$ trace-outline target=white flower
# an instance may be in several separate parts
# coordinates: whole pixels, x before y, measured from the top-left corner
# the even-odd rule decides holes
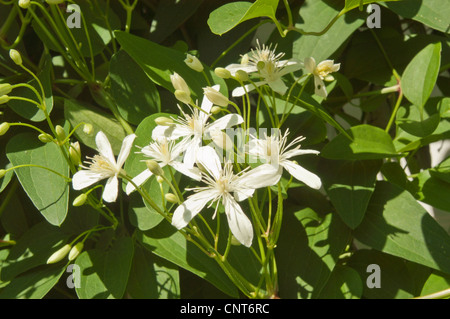
[[[202,72],[204,68],[202,64],[197,57],[193,56],[194,55],[187,54],[187,56],[185,60],[184,61],[188,67],[189,66],[192,69],[198,72]]]
[[[203,180],[207,186],[190,189],[195,191],[196,193],[188,197],[175,211],[172,219],[172,223],[178,230],[184,227],[210,202],[209,207],[216,203],[215,211],[213,218],[215,217],[220,202],[223,204],[231,232],[238,241],[247,247],[251,247],[253,236],[253,228],[249,219],[243,211],[238,202],[243,200],[253,195],[255,189],[274,185],[276,182],[274,177],[275,173],[273,168],[270,164],[261,165],[254,169],[235,175],[233,172],[233,166],[231,162],[225,163],[223,169],[221,164],[220,159],[215,150],[208,146],[199,148],[197,156],[197,161],[206,171],[203,176]]]
[[[157,162],[161,168],[168,165],[183,174],[190,177],[195,180],[200,181],[201,179],[201,173],[199,169],[194,167],[188,167],[179,161],[178,160],[182,152],[184,152],[186,148],[186,140],[176,144],[174,140],[170,141],[163,137],[146,146],[141,148],[141,152],[145,157],[149,157]],[[153,174],[149,169],[146,169],[131,180],[138,186],[139,186],[146,182]],[[128,183],[126,187],[126,192],[128,195],[136,189],[132,183]]]
[[[88,167],[87,166],[79,165],[84,169],[77,172],[73,175],[72,184],[74,189],[77,190],[83,189],[103,179],[108,179],[102,197],[107,202],[113,202],[117,199],[119,182],[118,184],[118,178],[119,174],[124,173],[122,167],[129,154],[136,135],[132,134],[124,138],[121,149],[116,162],[109,140],[103,132],[99,131],[96,136],[95,140],[99,154],[89,159],[91,160]]]
[[[300,149],[300,145],[297,145],[294,149],[287,150],[304,139],[303,137],[298,137],[286,146],[287,138],[290,130],[286,130],[285,135],[277,134],[267,137],[266,135],[264,139],[258,139],[254,137],[249,141],[248,150],[249,154],[259,157],[266,163],[270,163],[277,171],[278,180],[282,174],[284,168],[295,178],[310,187],[316,189],[320,189],[322,184],[320,178],[313,173],[303,168],[289,159],[295,156],[307,154],[319,154],[317,150]]]
[[[327,98],[327,91],[323,80],[328,81],[332,81],[334,78],[329,74],[333,72],[337,72],[340,68],[340,63],[335,65],[333,60],[325,60],[321,62],[317,65],[315,59],[311,57],[306,58],[304,62],[305,68],[308,72],[314,75],[315,94],[322,97]]]
[[[233,126],[243,123],[243,118],[237,114],[228,114],[211,123],[207,123],[210,116],[213,103],[205,96],[202,102],[201,111],[196,108],[188,106],[191,110],[191,114],[187,114],[180,109],[182,116],[176,119],[173,119],[175,124],[170,126],[156,126],[152,133],[153,140],[156,140],[161,137],[165,137],[172,140],[182,137],[184,142],[188,140],[187,144],[182,144],[186,146],[184,161],[190,168],[195,164],[196,153],[201,146],[203,137],[209,137],[213,136],[212,132],[229,128]],[[219,84],[212,87],[217,90],[219,89]]]
[[[267,46],[263,44],[262,48],[258,40],[257,43],[257,49],[252,51],[252,55],[248,59],[248,63],[242,64],[231,64],[226,67],[234,77],[239,69],[249,73],[257,72],[262,79],[263,80],[255,83],[257,87],[267,84],[274,91],[282,95],[287,91],[287,87],[282,80],[282,76],[298,70],[302,67],[302,64],[294,60],[279,60],[285,55],[282,52],[277,54],[275,53],[276,45],[272,51],[271,45]],[[232,91],[232,96],[236,97],[241,96],[255,88],[254,84],[249,84],[244,87],[238,87]]]

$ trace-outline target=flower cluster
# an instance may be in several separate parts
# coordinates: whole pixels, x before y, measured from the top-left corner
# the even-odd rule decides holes
[[[203,88],[203,100],[199,106],[192,101],[190,87],[179,74],[173,73],[170,77],[174,90],[175,97],[183,104],[178,106],[181,115],[176,118],[161,117],[156,119],[156,126],[151,133],[152,141],[147,145],[136,145],[143,160],[147,162],[147,168],[134,177],[130,177],[122,168],[132,148],[136,135],[126,136],[116,162],[109,140],[103,132],[99,132],[95,138],[99,154],[89,159],[73,177],[73,188],[79,190],[87,187],[103,179],[107,179],[103,194],[104,202],[114,202],[117,197],[120,177],[127,178],[126,193],[130,194],[145,183],[154,175],[163,176],[162,167],[168,166],[202,185],[185,190],[193,193],[178,205],[171,216],[172,225],[179,229],[186,227],[205,207],[214,207],[213,220],[222,204],[232,234],[242,244],[251,247],[254,233],[252,223],[239,203],[253,196],[257,189],[273,186],[280,182],[284,169],[294,178],[315,189],[321,189],[321,181],[318,176],[299,165],[291,158],[306,154],[319,154],[316,150],[300,149],[300,142],[305,138],[297,136],[288,144],[289,128],[283,134],[278,130],[269,135],[255,134],[248,135],[244,153],[249,157],[257,159],[259,164],[250,166],[246,161],[243,168],[230,160],[221,157],[220,149],[224,148],[223,138],[229,137],[223,130],[245,125],[245,119],[239,114],[231,113],[215,118],[212,110],[216,107],[225,107],[232,102],[220,92],[220,85]],[[215,72],[232,78],[240,75],[239,82],[243,84],[242,72],[255,74],[262,80],[237,87],[232,93],[234,97],[243,95],[256,88],[266,85],[275,92],[283,96],[287,92],[287,87],[282,78],[285,74],[299,70],[304,64],[294,60],[282,60],[283,53],[276,54],[270,47],[258,43],[257,50],[253,51],[250,57],[244,55],[243,64],[232,64]],[[329,80],[330,73],[338,70],[339,66],[330,61],[325,61],[316,65],[314,59],[308,57],[305,61],[306,70],[314,76],[316,91],[321,97],[327,94],[322,80]],[[185,62],[190,67],[199,72],[204,72],[202,65],[195,57],[189,55]],[[231,151],[235,151],[232,143]]]

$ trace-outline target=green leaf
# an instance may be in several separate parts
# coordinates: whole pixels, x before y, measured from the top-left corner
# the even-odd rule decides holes
[[[450,156],[449,156],[433,169],[430,169],[430,174],[434,177],[436,177],[440,179],[445,182],[450,183]]]
[[[356,8],[360,8],[360,6],[362,6],[366,4],[382,2],[395,1],[403,1],[401,0],[345,0],[345,6],[343,11],[347,12],[348,11]]]
[[[351,136],[352,140],[347,139],[344,135],[340,134],[331,141],[322,149],[321,154],[324,157],[330,159],[355,160],[376,159],[382,159],[388,157],[393,157],[398,156],[395,149],[390,136],[383,130],[374,126],[364,124],[352,127],[346,132]]]
[[[420,294],[420,296],[422,296],[435,293],[444,290],[448,289],[450,286],[450,275],[442,273],[436,271],[431,274],[425,283]]]
[[[53,70],[51,56],[46,54],[43,57],[43,65],[41,70],[37,76],[41,82],[44,90],[45,95],[44,100],[48,114],[50,114],[53,108],[52,80],[51,75]],[[31,121],[36,122],[44,121],[46,118],[44,112],[38,108],[36,104],[25,101],[12,99],[8,102],[8,106],[19,115]],[[13,90],[14,96],[18,96],[32,100],[40,104],[38,97],[30,88],[24,87],[19,87]],[[41,96],[42,94],[40,87],[36,80],[32,79],[28,84],[34,87]]]
[[[355,229],[363,219],[370,199],[375,188],[376,176],[380,169],[382,164],[380,160],[351,161],[334,161],[321,159],[320,165],[323,170],[320,175],[326,191],[333,205],[336,209],[342,219],[350,228]]]
[[[63,246],[68,239],[69,235],[65,233],[58,227],[52,226],[44,221],[31,228],[21,237],[17,240],[17,244],[12,247],[8,256],[2,263],[0,277],[2,281],[9,281],[28,270],[41,265],[46,265],[47,260],[52,254]]]
[[[54,173],[42,168],[36,167],[22,167],[14,170],[23,188],[35,206],[50,224],[55,225],[61,225],[66,217],[68,208],[69,194],[69,185],[66,179]],[[33,133],[22,133],[14,136],[8,143],[6,148],[7,156],[11,163],[15,166],[28,164],[39,165],[53,170],[64,176],[69,177],[69,166],[60,149],[56,144],[52,143],[42,144]]]
[[[440,117],[439,113],[429,114],[425,113],[426,108],[424,108],[424,112],[421,114],[420,108],[415,105],[411,105],[407,107],[405,106],[400,107],[397,113],[397,117],[396,124],[406,132],[415,136],[421,137],[425,137],[431,135],[435,131],[438,126],[440,121]],[[431,101],[430,99],[427,103]]]
[[[301,209],[293,214],[294,207],[284,213],[280,237],[275,251],[276,255],[279,278],[279,297],[284,298],[317,298],[330,277],[339,257],[344,250],[350,239],[350,231],[339,219],[336,214],[328,214],[321,219],[311,208]]]
[[[221,35],[229,31],[241,23],[248,20],[261,17],[267,17],[271,19],[277,24],[276,13],[279,0],[256,0],[253,4],[249,2],[239,1],[226,4],[218,8],[211,13],[207,22],[212,32],[216,34]]]
[[[110,70],[111,88],[110,92],[116,103],[120,114],[125,120],[133,124],[137,125],[146,117],[151,114],[160,112],[161,108],[159,94],[154,84],[143,71],[141,67],[124,51],[120,49],[112,58],[110,62]]]
[[[0,193],[4,192],[3,191],[8,185],[11,180],[14,173],[12,170],[7,172],[4,177],[0,179]],[[6,156],[5,149],[3,148],[0,152],[0,168],[5,170],[13,166],[11,164],[8,160]]]
[[[446,182],[439,178],[433,176],[431,170],[424,170],[419,173],[415,180],[418,184],[418,191],[416,195],[420,201],[422,201],[437,208],[450,212],[450,198],[448,194],[450,194],[450,183]]]
[[[64,273],[65,267],[54,265],[48,265],[13,279],[7,286],[0,290],[0,299],[41,299],[56,285],[60,278]]]
[[[360,249],[353,254],[346,264],[357,271],[363,281],[363,297],[369,299],[407,299],[418,296],[431,271],[429,268],[423,266],[398,257],[387,254],[374,250],[364,249]],[[367,283],[373,283],[376,271],[368,271],[368,265],[379,265],[380,288],[370,288]]]
[[[122,237],[115,240],[111,248],[107,250],[96,249],[86,251],[79,255],[76,260],[75,264],[80,267],[80,273],[73,276],[80,275],[80,286],[76,288],[76,293],[80,299],[121,299],[124,295],[130,273],[133,258],[134,250],[133,240],[129,237]]]
[[[439,0],[429,0],[425,1],[419,0],[409,0],[396,3],[387,3],[386,5],[389,9],[403,17],[408,19],[412,19],[420,22],[432,28],[445,33],[449,33],[449,25],[448,18],[450,15],[450,7],[441,1]]]
[[[425,210],[414,198],[410,193],[388,182],[378,182],[374,193],[367,209],[366,216],[361,224],[354,232],[355,238],[362,243],[377,250],[448,273],[450,273],[450,237],[446,232]]]
[[[138,147],[143,147],[152,142],[151,133],[156,126],[155,119],[159,117],[171,117],[176,118],[177,116],[173,114],[163,113],[157,113],[145,118],[136,129],[135,133],[137,137],[134,142],[135,148],[131,152],[125,164],[124,168],[129,176],[134,177],[148,168],[143,160],[149,159],[141,154],[135,153],[139,151]],[[161,222],[164,218],[159,213],[144,200],[144,204],[142,204],[143,198],[135,191],[136,194],[131,193],[131,205],[129,209],[130,217],[130,222],[135,226],[144,231],[152,228]],[[162,199],[160,185],[155,177],[151,177],[146,183],[142,184],[143,188],[147,191],[154,203],[163,210]],[[163,169],[168,180],[171,180],[170,172],[166,166]],[[163,187],[164,193],[169,192],[169,187],[167,183],[163,183]],[[124,183],[123,187],[124,191],[126,186]]]
[[[362,295],[363,291],[363,283],[358,273],[353,269],[347,266],[338,265],[334,268],[332,273],[328,281],[323,289],[320,294],[319,299],[360,299]]]
[[[208,281],[227,294],[233,297],[238,297],[239,295],[235,286],[215,261],[209,257],[196,246],[186,240],[186,238],[171,225],[167,222],[163,221],[157,226],[145,232],[137,231],[136,236],[137,240],[153,253],[187,270]]]
[[[180,295],[180,284],[178,268],[165,260],[158,257],[152,254],[147,250],[139,246],[135,246],[135,251],[132,266],[130,273],[130,277],[128,281],[127,292],[132,299],[178,299]]]
[[[441,56],[441,43],[439,42],[434,44],[430,44],[420,51],[409,63],[403,73],[401,83],[402,90],[406,98],[422,110],[432,91],[435,85],[439,71]]]
[[[190,88],[193,95],[193,100],[199,99],[204,96],[202,88],[209,85],[204,75],[189,68],[184,62],[186,55],[181,52],[155,43],[134,35],[116,30],[115,34],[116,38],[122,47],[140,66],[153,82],[163,87],[172,92],[174,92],[173,86],[170,80],[170,75],[176,72],[184,79]],[[227,87],[225,81],[217,76],[204,64],[204,70],[211,84],[219,84],[221,93],[228,97]]]
[[[98,131],[102,131],[107,135],[114,153],[116,156],[120,151],[122,142],[126,135],[125,131],[118,121],[110,115],[90,105],[73,100],[65,99],[64,102],[64,113],[65,117],[70,123],[72,127],[74,127],[81,123],[90,123],[93,127],[93,131],[89,136],[83,132],[83,124],[75,131],[75,135],[80,142],[93,149],[97,149],[95,141],[95,137]]]

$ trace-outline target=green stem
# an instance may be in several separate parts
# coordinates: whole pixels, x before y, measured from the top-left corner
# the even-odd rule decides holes
[[[414,298],[415,299],[439,299],[450,298],[450,288],[443,290],[438,292]]]
[[[395,119],[396,115],[397,112],[400,106],[402,100],[403,94],[400,88],[400,92],[398,97],[394,108],[391,115],[388,123],[386,127],[385,132],[389,132],[392,125]]]
[[[70,182],[72,179],[69,177],[65,176],[58,172],[47,167],[35,164],[21,164],[23,165],[19,165],[6,169],[5,172],[7,172],[11,170],[14,170],[18,168],[29,167],[33,167],[45,169],[63,178],[68,182]]]

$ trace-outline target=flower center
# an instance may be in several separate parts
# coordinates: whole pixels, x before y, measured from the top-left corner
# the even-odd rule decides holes
[[[224,193],[229,192],[229,182],[228,178],[227,178],[222,177],[218,179],[216,183],[216,186],[220,193]]]
[[[92,172],[109,175],[114,175],[119,172],[113,164],[108,160],[104,157],[100,155],[96,155],[92,158],[88,158],[92,160],[89,166],[89,170],[94,171]]]

